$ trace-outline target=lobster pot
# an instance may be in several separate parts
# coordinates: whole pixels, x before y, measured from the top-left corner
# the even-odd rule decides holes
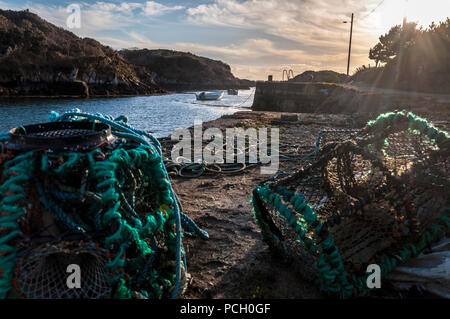
[[[367,266],[375,263],[381,267],[381,278],[397,266],[425,250],[434,242],[448,235],[450,226],[449,209],[449,194],[450,140],[447,132],[437,129],[425,120],[405,111],[381,115],[360,131],[340,141],[321,142],[319,154],[313,164],[285,178],[264,183],[253,191],[252,201],[256,220],[261,227],[264,238],[271,247],[293,261],[297,270],[308,278],[314,279],[322,291],[343,297],[368,293],[367,280]]]
[[[335,142],[342,142],[356,137],[359,131],[358,129],[325,129],[320,131],[316,140],[315,146],[316,148],[316,152],[319,152],[326,145]]]
[[[0,297],[5,298],[165,298],[181,294],[185,285],[184,253],[177,232],[176,198],[172,190],[159,153],[151,143],[142,143],[143,138],[130,133],[124,120],[108,121],[114,124],[114,130],[107,124],[81,116],[66,117],[66,120],[20,127],[11,130],[8,139],[2,141],[0,160]]]

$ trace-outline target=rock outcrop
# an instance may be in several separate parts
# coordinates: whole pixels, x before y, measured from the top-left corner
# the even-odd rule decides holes
[[[130,62],[139,67],[144,67],[148,72],[152,72],[152,76],[156,83],[165,89],[170,90],[199,90],[218,89],[239,88],[243,89],[255,85],[254,81],[238,79],[232,74],[230,66],[224,62],[194,55],[194,54],[176,51],[159,49],[158,50],[138,49],[122,50],[119,52]]]
[[[165,92],[153,80],[150,72],[145,68],[132,64],[114,49],[103,45],[91,38],[81,38],[70,32],[45,21],[35,14],[25,11],[0,10],[0,95],[39,96],[78,96],[139,95],[160,93]]]

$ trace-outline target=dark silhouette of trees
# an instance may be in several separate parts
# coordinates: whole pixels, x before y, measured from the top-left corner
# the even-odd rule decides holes
[[[416,23],[412,22],[406,23],[402,26],[398,25],[391,28],[389,32],[379,37],[379,42],[369,50],[369,58],[375,61],[376,67],[382,62],[383,68],[368,69],[360,68],[353,77],[354,80],[367,82],[379,87],[392,88],[406,90],[443,93],[450,93],[450,19],[449,18],[439,23],[433,23],[426,29],[418,28]]]
[[[414,44],[418,36],[421,32],[421,29],[417,29],[417,23],[413,22],[409,22],[403,26],[397,25],[391,28],[387,34],[379,36],[379,41],[374,47],[369,50],[369,59],[374,60],[377,67],[380,62],[385,63],[389,62],[399,55],[401,52]]]
[[[389,58],[386,51],[384,49],[382,44],[381,43],[377,43],[374,47],[369,50],[369,59],[374,60],[375,62],[376,67],[378,67],[378,64],[381,62],[387,62]]]

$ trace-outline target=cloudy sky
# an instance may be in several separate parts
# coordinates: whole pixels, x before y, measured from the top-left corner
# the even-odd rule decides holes
[[[387,32],[392,25],[401,24],[404,16],[410,21],[415,21],[426,27],[433,21],[441,21],[450,15],[450,0],[243,0],[195,0],[116,1],[110,0],[98,1],[32,0],[0,0],[0,8],[17,10],[26,8],[58,26],[68,29],[66,21],[70,14],[66,8],[71,4],[78,4],[81,9],[81,28],[69,30],[82,37],[91,37],[116,49],[133,47],[146,48],[166,48],[184,51],[221,60],[231,65],[233,73],[240,78],[266,79],[268,74],[273,74],[275,80],[281,79],[283,69],[292,69],[295,74],[308,70],[318,70],[329,69],[345,73],[346,67],[350,24],[342,21],[349,21],[351,13],[355,14],[350,72],[363,64],[374,63],[368,59],[369,48],[376,44],[379,35]]]

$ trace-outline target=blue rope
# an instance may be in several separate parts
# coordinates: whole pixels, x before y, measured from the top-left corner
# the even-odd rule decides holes
[[[52,216],[55,220],[57,222],[62,226],[64,230],[71,230],[78,233],[84,233],[85,231],[82,227],[74,222],[67,216],[59,205],[49,198],[48,198],[43,190],[42,186],[37,180],[35,181],[36,187],[42,202],[46,209],[50,212]]]
[[[0,148],[0,153],[4,153],[5,151],[3,143],[1,141],[5,141],[9,139],[9,133],[5,132],[6,133],[0,133],[0,146],[1,150]]]
[[[187,214],[182,213],[181,216],[181,220],[183,224],[183,226],[196,233],[200,235],[202,238],[207,239],[209,238],[209,234],[205,231],[199,228],[193,220],[186,215]]]

